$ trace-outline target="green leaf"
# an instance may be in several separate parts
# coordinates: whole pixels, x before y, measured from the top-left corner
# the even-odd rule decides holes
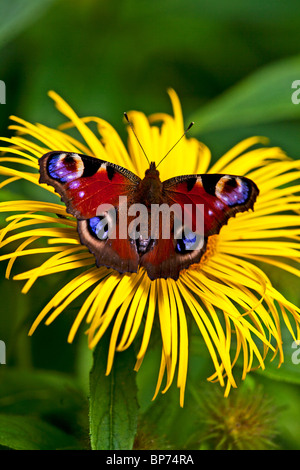
[[[296,90],[292,88],[292,83],[299,77],[300,63],[300,55],[292,58],[282,60],[267,66],[254,73],[199,110],[190,118],[197,124],[193,130],[195,132],[197,128],[200,133],[219,129],[226,129],[236,126],[243,126],[278,121],[300,117],[300,105],[293,104],[291,97]]]
[[[294,344],[294,340],[290,337],[288,341],[283,338],[284,346],[284,361],[279,368],[278,365],[278,358],[276,358],[271,362],[265,361],[265,369],[263,370],[259,368],[254,370],[255,373],[272,380],[284,383],[288,383],[298,385],[300,385],[300,370],[299,359],[300,355],[299,353],[300,345]]]
[[[34,22],[38,17],[42,15],[53,2],[53,0],[28,0],[25,2],[22,0],[15,0],[12,2],[1,2],[0,9],[0,15],[1,19],[0,28],[0,47],[1,47],[20,32],[26,28],[29,24]]]
[[[57,372],[47,371],[22,370],[18,368],[10,367],[5,367],[0,370],[0,407],[2,412],[13,414],[26,414],[31,413],[44,415],[51,413],[73,416],[75,412],[84,406],[85,402],[85,397],[75,380],[69,375]]]
[[[51,425],[39,419],[26,416],[0,414],[0,445],[17,450],[45,450],[68,449],[72,449],[77,448],[77,441],[71,436]]]
[[[274,363],[266,364],[265,370],[259,369],[255,370],[254,372],[267,378],[273,380],[284,383],[296,384],[300,385],[300,376],[296,367],[300,368],[288,362],[282,364],[279,368],[275,365],[271,365]]]
[[[105,343],[103,339],[94,351],[94,362],[90,377],[90,428],[91,446],[93,450],[131,450],[132,448],[137,427],[138,410],[137,391],[134,369],[135,357],[131,348],[116,355],[113,368],[109,376],[105,376],[106,362],[106,350]]]

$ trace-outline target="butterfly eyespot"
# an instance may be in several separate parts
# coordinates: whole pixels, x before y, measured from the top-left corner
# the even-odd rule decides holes
[[[249,197],[250,192],[250,188],[247,182],[239,177],[231,177],[226,175],[221,178],[216,185],[215,192],[216,196],[224,203],[230,206],[240,205],[246,203]]]
[[[84,165],[80,156],[76,154],[62,153],[53,155],[48,162],[48,172],[51,177],[63,183],[67,183],[79,178],[83,175],[84,169]]]
[[[99,239],[100,240],[106,240],[108,237],[108,233],[109,229],[108,225],[107,220],[104,216],[99,216],[101,217],[94,217],[88,220],[88,226],[92,235]]]
[[[176,251],[181,254],[184,254],[188,252],[196,250],[200,250],[202,248],[204,241],[204,237],[191,231],[190,230],[187,234],[183,232],[182,234],[182,238],[178,239],[177,242],[176,247]]]

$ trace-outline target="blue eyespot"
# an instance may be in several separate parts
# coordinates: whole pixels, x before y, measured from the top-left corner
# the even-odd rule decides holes
[[[96,237],[101,240],[106,240],[108,237],[108,226],[107,219],[104,217],[94,217],[88,220],[88,225],[92,234]]]
[[[49,160],[48,167],[48,171],[51,177],[55,179],[59,179],[62,180],[63,173],[61,174],[59,173],[63,170],[59,169],[59,165],[57,165],[60,159],[60,158],[59,154],[58,156],[55,156],[50,159]]]
[[[247,184],[243,184],[241,187],[240,193],[240,197],[238,198],[238,202],[241,204],[246,202],[249,196],[249,188]]]
[[[186,235],[184,232],[182,238],[177,241],[176,250],[178,252],[182,254],[184,254],[189,251],[193,251],[194,250],[199,249],[203,246],[203,242],[201,245],[200,240],[200,236],[198,236],[193,232],[188,232]]]
[[[47,169],[50,176],[51,177],[63,183],[68,183],[72,181],[81,177],[83,173],[84,169],[84,165],[80,156],[76,154],[64,153],[59,153],[49,157]]]
[[[232,206],[240,205],[245,204],[249,197],[250,188],[247,182],[238,177],[232,178],[225,181],[224,186],[222,187],[217,195],[224,203],[231,207]],[[225,176],[224,178],[229,178]],[[221,180],[222,182],[222,177]]]
[[[100,221],[100,218],[98,217],[94,217],[90,219],[89,219],[88,223],[90,228],[95,235],[96,235],[96,231],[97,225]]]

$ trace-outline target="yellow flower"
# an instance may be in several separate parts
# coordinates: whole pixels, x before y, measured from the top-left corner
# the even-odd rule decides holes
[[[75,318],[68,339],[71,343],[83,319],[88,325],[88,346],[93,349],[110,325],[112,326],[107,366],[107,375],[111,370],[115,352],[127,349],[136,338],[140,338],[140,348],[137,354],[136,371],[140,368],[148,346],[154,322],[160,325],[162,344],[161,363],[154,397],[159,392],[165,379],[163,391],[168,390],[177,372],[177,384],[180,390],[180,402],[183,406],[188,364],[188,337],[187,316],[193,318],[209,351],[215,371],[207,380],[218,381],[225,389],[225,395],[237,384],[232,371],[239,356],[243,356],[242,380],[256,364],[263,369],[267,352],[271,349],[274,355],[279,354],[279,363],[284,362],[280,322],[284,322],[295,340],[299,335],[300,310],[277,291],[263,271],[251,261],[265,262],[299,276],[299,228],[300,188],[298,183],[300,162],[291,160],[278,148],[265,147],[250,149],[256,144],[265,144],[266,140],[256,137],[246,139],[234,147],[210,168],[210,150],[196,139],[184,137],[160,168],[161,180],[184,174],[205,173],[219,173],[245,175],[256,183],[260,192],[253,212],[240,213],[221,229],[220,234],[209,238],[207,250],[200,263],[182,271],[178,281],[167,279],[150,280],[142,268],[137,274],[120,274],[114,270],[95,266],[93,255],[79,241],[75,219],[69,216],[52,187],[43,184],[43,189],[57,196],[57,203],[35,200],[6,201],[0,204],[0,212],[12,212],[0,234],[1,248],[18,240],[22,241],[15,251],[1,256],[0,260],[9,260],[5,276],[9,277],[15,260],[22,256],[48,253],[48,259],[34,269],[15,275],[13,279],[26,281],[22,292],[27,292],[40,277],[64,271],[80,269],[76,276],[59,290],[38,316],[30,330],[31,335],[42,320],[48,325],[82,294],[86,292],[86,298]],[[18,132],[13,138],[1,138],[11,146],[0,147],[6,153],[1,158],[0,174],[7,177],[1,184],[1,188],[20,179],[39,185],[38,158],[50,150],[58,150],[84,153],[118,164],[143,177],[148,164],[129,127],[128,152],[112,125],[97,117],[79,118],[67,103],[54,92],[49,92],[57,107],[69,120],[57,130],[39,124],[33,125],[17,117],[11,117],[16,124],[9,127]],[[147,117],[142,113],[134,111],[127,113],[148,156],[157,163],[183,132],[184,128],[180,103],[174,91],[169,90],[175,116],[159,113]],[[65,130],[76,127],[84,142],[72,138]],[[100,139],[89,127],[90,123],[96,124]],[[41,246],[42,239],[47,239],[47,245]],[[295,334],[290,320],[295,322]]]

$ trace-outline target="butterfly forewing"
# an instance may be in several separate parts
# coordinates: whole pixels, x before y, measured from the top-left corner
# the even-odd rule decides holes
[[[94,254],[98,266],[107,266],[122,272],[137,272],[139,259],[135,244],[129,238],[119,239],[118,221],[120,196],[126,196],[126,205],[132,203],[132,197],[141,179],[131,172],[117,165],[89,156],[64,152],[49,152],[39,160],[40,168],[40,182],[52,185],[59,194],[66,205],[67,211],[78,219],[78,230],[81,242]],[[103,213],[102,207],[112,206],[115,210],[114,226],[110,228],[114,230],[115,235],[113,239],[106,236],[105,225],[103,228],[103,217],[107,212]]]
[[[79,219],[87,219],[96,216],[98,207],[102,204],[109,204],[113,206],[118,206],[120,196],[124,195],[129,198],[139,182],[139,178],[131,172],[117,165],[92,157],[75,153],[59,152],[49,152],[42,157],[39,161],[40,167],[40,183],[44,183],[52,185],[59,194],[67,207],[67,211]]]
[[[229,218],[233,216],[238,212],[243,212],[253,208],[253,206],[259,192],[257,187],[253,181],[245,177],[221,174],[200,174],[198,175],[189,175],[176,177],[163,182],[163,190],[165,198],[173,203],[179,204],[183,209],[191,204],[194,210],[190,210],[192,221],[192,227],[193,231],[197,225],[195,218],[198,215],[203,217],[204,229],[204,236],[207,237],[211,235],[219,233],[222,226],[227,223]],[[204,207],[197,212],[194,206],[199,205]]]

